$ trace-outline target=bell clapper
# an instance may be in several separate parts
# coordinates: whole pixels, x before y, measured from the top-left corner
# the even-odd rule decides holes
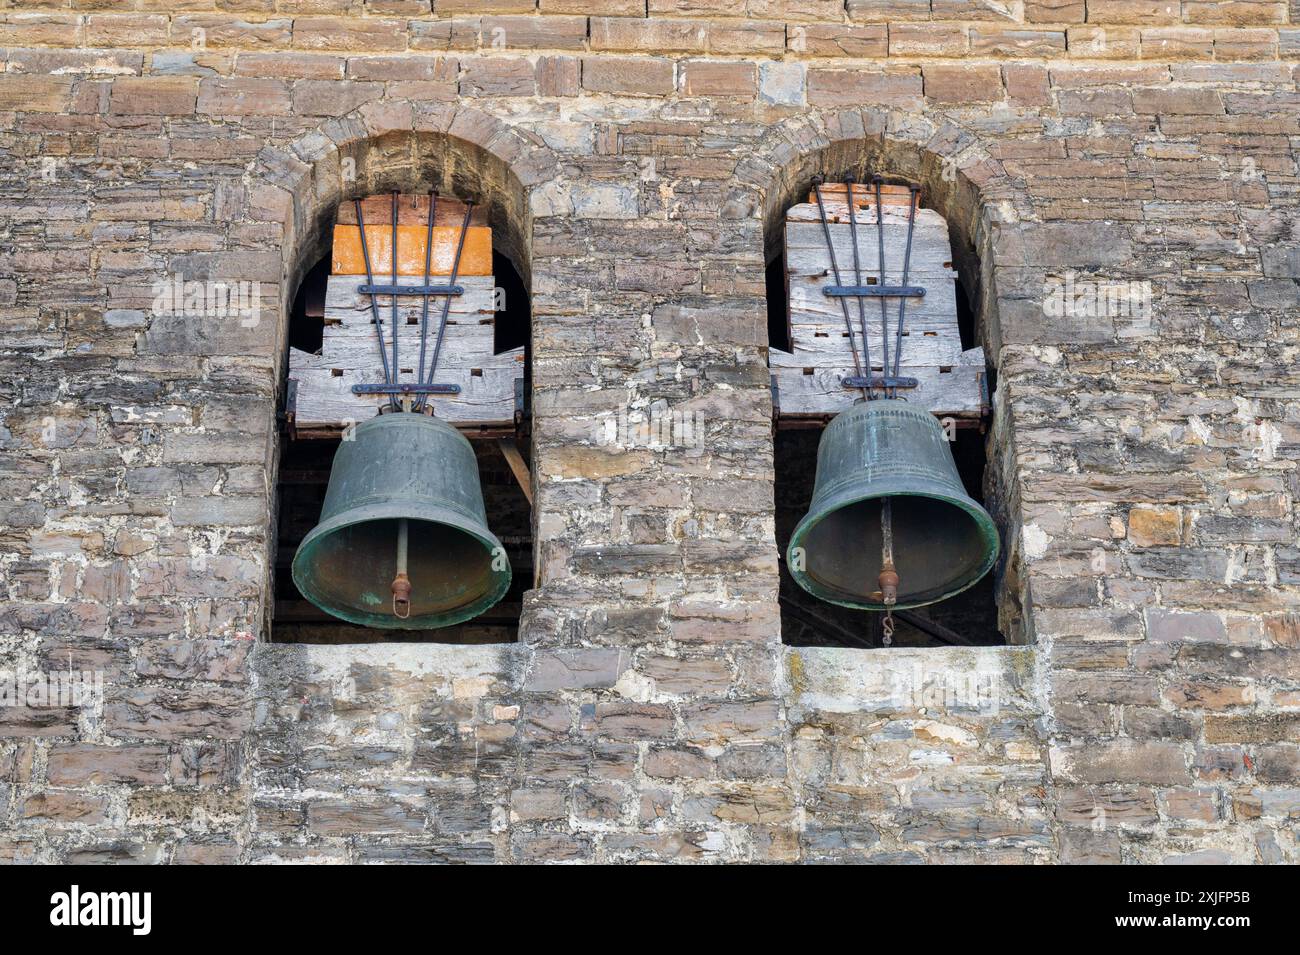
[[[403,518],[398,521],[397,554],[397,573],[392,583],[393,609],[395,616],[406,620],[410,615],[410,604],[411,584],[407,573],[408,563],[408,519]]]
[[[893,558],[892,521],[892,510],[890,498],[886,497],[882,500],[881,513],[882,545],[882,569],[878,579],[882,602],[886,608],[882,626],[882,643],[886,646],[892,645],[892,638],[894,631],[892,608],[897,600],[897,592],[900,579],[896,571]]]
[[[398,522],[397,553],[397,573],[392,583],[393,605],[393,614],[402,620],[410,617],[410,598],[412,587],[408,575],[408,556],[409,526],[408,519],[402,517]],[[413,411],[413,397],[409,394],[403,394],[400,399],[402,412],[409,413]]]

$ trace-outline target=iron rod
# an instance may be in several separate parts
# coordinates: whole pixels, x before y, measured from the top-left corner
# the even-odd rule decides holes
[[[354,384],[351,388],[352,393],[360,395],[373,394],[392,394],[400,396],[424,394],[457,394],[462,390],[458,384],[420,384],[408,382],[391,385],[387,384],[380,385],[365,383]]]
[[[392,285],[397,286],[398,279],[398,193],[394,190],[391,195],[391,267]],[[399,324],[398,297],[394,295],[391,299],[391,336],[393,383],[396,384],[400,378],[400,367],[398,354]]]
[[[408,570],[409,528],[407,518],[400,518],[398,524],[397,551],[397,573],[406,574]]]
[[[381,284],[369,285],[363,284],[358,286],[359,294],[392,295],[415,297],[420,296],[458,296],[464,294],[464,287],[460,285],[439,285],[435,284],[423,285],[399,285]]]
[[[883,497],[881,507],[882,551],[882,565],[889,566],[894,564],[892,526],[892,506],[890,497]]]
[[[875,188],[876,212],[878,240],[879,285],[886,285],[884,244],[882,196],[882,177],[878,174],[873,177]],[[887,305],[882,297],[880,301],[882,345],[882,372],[888,375],[890,368],[890,355],[888,342]],[[892,397],[890,393],[886,390],[886,397]]]
[[[408,575],[408,518],[400,518],[398,524],[396,562],[397,566],[396,574],[392,585],[392,608],[395,616],[406,620],[410,615],[410,599],[411,587]]]
[[[914,227],[919,195],[918,187],[912,186],[909,191],[909,218],[903,270],[901,284],[906,287],[908,281],[910,266],[910,260],[913,244]],[[896,331],[896,346],[894,356],[893,376],[898,377],[901,360],[902,341],[905,321],[907,298],[900,298],[898,319]]]
[[[820,189],[820,183],[815,179],[812,185],[819,210],[819,214],[830,259],[832,271],[837,287],[842,283]],[[863,363],[859,359],[858,352],[854,339],[852,324],[847,301],[841,297],[841,306],[858,378],[863,376]],[[866,375],[870,373],[869,346],[864,337],[863,350],[867,367]],[[869,388],[864,387],[864,393],[869,395]]]
[[[423,281],[426,290],[429,286],[432,249],[437,197],[437,193],[434,189],[430,194],[430,205],[426,233],[426,250]],[[423,369],[425,364],[428,334],[429,297],[427,293],[422,297],[422,303],[419,360],[417,367],[417,383],[423,383]],[[423,408],[423,400],[417,402],[417,408]]]
[[[432,383],[444,338],[451,298],[445,296],[438,332],[430,365],[427,380],[421,383]],[[473,204],[472,200],[467,202],[462,226],[448,284],[455,284],[457,277],[467,231],[470,223]],[[422,401],[421,408],[425,407]]]
[[[846,185],[855,277],[855,284],[862,285],[862,280],[856,221],[855,198],[853,190],[854,181],[852,177],[846,177]],[[862,298],[857,298],[860,327],[865,350],[867,346],[868,337],[864,303]],[[882,340],[884,367],[888,368],[888,359],[887,340]],[[868,387],[867,394],[868,400],[874,400],[874,392]],[[871,370],[869,360],[866,373],[869,377]]]
[[[848,298],[859,297],[883,298],[888,297],[917,298],[924,298],[927,290],[922,286],[913,286],[901,285],[897,286],[877,285],[856,286],[830,285],[822,287],[823,294],[828,297]]]
[[[901,388],[917,388],[920,381],[914,377],[872,375],[870,383],[871,387],[877,387],[894,389]],[[848,376],[842,379],[842,385],[847,388],[859,388],[867,386],[866,379],[855,376]]]
[[[892,499],[886,496],[881,501],[882,561],[882,570],[878,578],[885,610],[882,622],[882,643],[887,646],[892,645],[894,626],[892,611],[897,599],[897,589],[899,581],[894,563],[892,525]]]
[[[372,316],[376,329],[379,353],[383,369],[385,384],[392,385],[394,381],[389,368],[387,355],[383,339],[382,324],[378,311],[376,298],[373,292],[370,296]],[[354,199],[354,205],[358,223],[358,227],[367,279],[367,284],[373,285],[373,277],[365,230],[362,206],[359,199]],[[393,407],[397,407],[397,401],[395,396],[390,396],[390,403]]]

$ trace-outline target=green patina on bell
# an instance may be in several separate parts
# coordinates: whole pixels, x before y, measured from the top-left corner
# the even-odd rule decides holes
[[[447,422],[418,413],[394,412],[362,422],[336,452],[319,524],[305,537],[293,560],[292,577],[301,594],[323,611],[349,622],[375,628],[435,629],[474,618],[498,602],[508,590],[512,573],[499,540],[488,529],[475,454],[468,440]]]
[[[860,609],[885,610],[878,581],[882,568],[881,501],[890,498],[894,562],[900,580],[895,610],[925,605],[953,596],[974,584],[994,566],[999,550],[999,534],[989,513],[966,493],[941,426],[932,414],[896,399],[862,402],[837,416],[826,428],[819,445],[815,486],[810,509],[793,532],[786,556],[794,580],[808,592],[827,602]]]

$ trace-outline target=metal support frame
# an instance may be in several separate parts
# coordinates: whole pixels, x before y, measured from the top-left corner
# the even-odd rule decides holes
[[[910,186],[908,228],[901,283],[893,286],[886,283],[886,264],[883,231],[882,177],[878,175],[872,179],[875,191],[879,276],[877,284],[864,284],[859,253],[854,180],[850,177],[845,180],[853,257],[854,284],[844,284],[836,258],[828,220],[820,188],[822,179],[814,179],[813,187],[835,283],[823,287],[823,295],[840,300],[857,374],[842,379],[843,387],[863,390],[866,400],[875,400],[878,391],[885,397],[896,397],[899,389],[917,388],[918,380],[900,376],[907,299],[922,299],[926,293],[925,287],[909,285],[910,262],[920,187]],[[882,359],[880,376],[870,375],[871,364],[864,302],[867,298],[880,301]],[[890,340],[886,299],[899,299],[899,309],[891,363]],[[858,301],[859,334],[862,341],[862,360],[854,342],[854,330],[847,303],[848,298]]]
[[[813,627],[824,637],[839,645],[868,649],[873,649],[883,645],[881,627],[883,615],[877,612],[867,612],[865,621],[867,632],[864,636],[800,603],[797,599],[780,593],[778,602],[803,622]],[[894,610],[892,615],[945,645],[954,646],[978,646],[974,642],[962,635],[922,615],[907,610]]]
[[[836,285],[828,285],[823,288],[823,294],[829,297],[860,298],[923,298],[926,293],[926,288],[919,286],[904,286],[872,285],[868,284],[844,286]]]
[[[459,285],[424,285],[412,286],[390,285],[374,285],[364,284],[357,287],[359,294],[408,296],[458,296],[464,294],[464,287]]]
[[[391,409],[424,411],[429,394],[460,394],[461,386],[453,384],[434,384],[433,380],[445,335],[451,297],[464,294],[464,287],[456,283],[474,202],[467,202],[449,282],[444,285],[429,284],[437,197],[437,191],[431,193],[426,230],[426,249],[423,280],[421,285],[403,286],[398,284],[398,192],[392,192],[391,233],[391,284],[375,284],[366,238],[362,202],[357,198],[354,202],[367,282],[359,286],[359,293],[369,295],[384,378],[383,384],[359,384],[351,386],[352,393],[360,395],[375,394],[389,395]],[[420,349],[416,383],[399,383],[398,300],[400,296],[422,296]],[[429,329],[429,301],[432,296],[442,298],[442,310],[431,361],[425,374],[425,363]],[[383,326],[379,313],[377,298],[380,294],[391,296],[390,332],[391,338],[391,366],[385,346]]]
[[[397,384],[358,384],[352,386],[351,391],[357,395],[376,394],[401,395],[452,394],[459,394],[461,390],[460,386],[456,384],[431,384],[399,383]]]

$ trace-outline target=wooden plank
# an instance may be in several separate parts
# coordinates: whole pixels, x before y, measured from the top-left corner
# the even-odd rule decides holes
[[[331,275],[327,283],[321,351],[318,355],[291,348],[289,375],[296,383],[295,426],[299,432],[330,432],[374,415],[387,400],[385,396],[357,396],[349,391],[354,384],[381,382],[383,369],[369,295],[357,291],[367,280],[360,275]],[[449,315],[435,382],[460,385],[461,394],[429,396],[436,413],[453,424],[467,426],[513,427],[516,379],[523,376],[523,349],[494,355],[494,281],[491,275],[457,278],[466,294],[450,297]],[[422,298],[398,296],[398,383],[416,381],[420,345]],[[431,357],[444,299],[430,297],[426,363]],[[391,356],[391,296],[377,296],[386,356]],[[422,276],[399,276],[399,285],[421,285]]]
[[[360,326],[332,326],[327,328],[319,356],[323,364],[333,369],[382,371],[383,363],[379,356],[375,325]],[[493,355],[493,329],[491,325],[449,323],[446,327],[442,348],[439,354],[438,368],[461,367],[479,367]],[[418,362],[420,350],[420,330],[419,325],[397,325],[399,364],[402,369],[412,368]],[[426,346],[426,363],[431,360],[436,338],[436,327],[431,327]],[[385,355],[391,358],[392,340],[385,316],[383,328]]]
[[[821,219],[815,200],[793,206],[786,212],[787,221],[820,223]],[[828,222],[849,222],[849,205],[845,201],[824,195],[822,207],[826,211]],[[886,222],[907,222],[910,214],[906,199],[891,202],[887,197],[882,209]],[[877,213],[874,200],[863,201],[860,197],[854,206],[857,224],[874,223]],[[917,212],[918,223],[925,217],[938,214],[931,210],[918,207]]]
[[[847,339],[848,335],[841,316],[836,315],[835,320],[824,324],[803,324],[797,328],[798,333],[793,342],[820,351],[827,343],[820,339]],[[934,341],[922,342],[918,339],[941,339],[947,342],[960,342],[959,336],[947,334],[947,326],[929,327],[922,323],[913,323],[910,314],[904,329],[903,343],[905,355],[910,347],[924,347],[936,345]],[[879,314],[867,312],[868,339],[874,348],[880,336]],[[853,344],[861,346],[861,330],[856,312],[851,312]],[[896,314],[891,314],[889,324],[891,344],[896,335]]]
[[[793,206],[786,213],[786,223],[815,224],[820,227],[821,217],[816,203],[806,203]],[[946,220],[933,209],[918,208],[916,214],[916,231],[940,229],[947,232]],[[886,204],[883,210],[886,229],[900,225],[905,228],[909,220],[909,211],[907,205],[893,206]],[[849,225],[849,208],[846,202],[823,202],[829,223]],[[864,206],[859,202],[856,207],[856,219],[859,227],[870,225],[874,230],[877,212],[874,203]]]
[[[327,284],[324,315],[327,323],[370,326],[373,320],[369,295],[360,293],[358,289],[366,283],[365,276],[347,275],[330,275]],[[476,321],[494,318],[494,281],[491,275],[458,277],[457,284],[466,289],[463,295],[450,297],[449,320],[460,321]],[[423,299],[415,296],[399,296],[399,314],[403,321],[419,320]],[[391,296],[375,296],[381,319],[388,320],[390,311]],[[429,312],[435,322],[440,317],[443,298],[431,296],[429,300]],[[422,276],[399,276],[398,286],[413,286],[422,284]],[[389,280],[385,278],[375,280],[386,284]]]
[[[335,225],[333,237],[331,273],[353,275],[365,274],[365,261],[361,245],[359,228],[354,225]],[[398,275],[423,276],[428,234],[425,225],[399,225],[397,230],[398,260]],[[492,244],[490,227],[470,227],[466,234],[459,269],[459,275],[492,275]],[[372,272],[376,277],[391,276],[392,232],[390,225],[366,225],[365,232]],[[460,239],[461,228],[457,227],[435,226],[433,233],[433,251],[430,266],[430,275],[444,276],[450,274]]]
[[[790,367],[814,367],[846,370],[854,366],[853,351],[842,325],[825,333],[793,340],[791,352],[772,351],[769,363],[774,368],[790,357]],[[904,364],[942,366],[957,364],[960,360],[961,348],[959,337],[918,334],[914,332],[903,337],[902,360]],[[868,342],[873,366],[880,367],[883,355],[878,323],[873,325],[869,314]],[[861,353],[861,337],[855,324],[852,345]],[[891,320],[889,344],[891,359],[895,348],[894,324]]]
[[[786,224],[786,269],[793,274],[830,274],[830,261],[825,240],[825,230],[817,224]],[[919,231],[914,235],[909,277],[930,276],[944,276],[955,278],[946,232],[923,235]],[[906,242],[906,229],[885,229],[885,254],[886,278],[892,281],[901,280]],[[846,225],[829,226],[836,259],[842,278],[853,273],[853,249],[851,229]],[[875,228],[860,228],[857,235],[860,268],[868,275],[877,276],[879,267],[879,244]]]
[[[790,275],[788,281],[791,335],[797,336],[801,325],[815,326],[843,324],[843,311],[840,299],[825,295],[823,289],[834,281],[828,277],[818,277]],[[949,279],[932,280],[924,276],[914,282],[927,290],[924,298],[907,300],[906,326],[941,332],[955,336],[960,334],[957,320],[955,284]],[[864,304],[869,323],[879,324],[880,299],[865,299]],[[884,299],[891,327],[896,323],[899,309],[899,298]],[[844,299],[849,307],[849,314],[856,324],[858,312],[856,298]],[[909,277],[909,284],[913,284],[913,277]]]
[[[882,183],[880,188],[882,204],[888,206],[892,204],[906,206],[910,201],[910,188],[905,185]],[[845,182],[827,182],[820,185],[821,195],[824,203],[830,201],[847,202],[849,187]],[[854,182],[853,187],[854,201],[861,204],[869,203],[874,206],[875,202],[875,185],[869,181],[863,182]],[[810,188],[808,196],[808,203],[816,203],[816,192]]]
[[[813,417],[833,415],[848,409],[862,395],[860,390],[844,388],[840,382],[850,372],[818,368],[811,376],[793,364],[785,354],[775,349],[770,352],[774,359],[772,369],[776,382],[780,416],[784,417]],[[981,349],[974,349],[980,356],[979,364],[962,362],[944,371],[937,367],[903,366],[900,375],[919,379],[918,388],[905,390],[902,394],[909,402],[925,408],[940,417],[978,418],[983,410],[983,395],[980,377],[984,372]]]
[[[830,416],[851,406],[861,392],[844,388],[841,380],[856,373],[851,345],[862,347],[857,299],[847,299],[853,337],[846,332],[841,300],[824,294],[825,287],[835,283],[825,239],[829,231],[840,273],[840,284],[855,284],[853,235],[843,183],[822,188],[829,225],[823,228],[816,202],[797,205],[787,213],[785,261],[789,299],[791,351],[769,350],[769,363],[776,381],[781,418],[813,418]],[[962,352],[947,222],[935,210],[916,209],[907,284],[926,288],[925,297],[908,299],[900,376],[918,378],[919,386],[902,395],[943,416],[978,418],[982,409],[982,352],[977,366]],[[879,245],[883,234],[886,284],[900,284],[909,228],[909,194],[906,187],[885,187],[879,230],[873,193],[855,191],[858,260],[864,285],[879,283]],[[880,369],[883,358],[880,299],[866,299],[864,304],[872,368]],[[899,298],[884,299],[890,357],[896,344]]]
[[[382,379],[376,354],[372,351],[367,359],[357,361],[354,367],[337,368],[321,356],[290,348],[290,378],[296,381],[295,427],[302,431],[340,429],[347,423],[363,421],[374,415],[388,398],[374,395],[360,396],[350,393],[351,385],[363,383],[378,383]],[[429,400],[438,416],[455,425],[513,425],[515,402],[515,380],[524,375],[524,349],[517,348],[500,354],[479,357],[476,362],[453,357],[439,363],[436,382],[460,385],[462,392],[456,395],[431,395]],[[415,375],[401,375],[398,380],[413,381]]]
[[[426,194],[400,194],[398,198],[398,225],[427,226],[430,197]],[[361,200],[362,214],[367,225],[380,225],[391,224],[391,194],[378,194]],[[453,198],[438,197],[434,225],[459,228],[464,221],[465,203]],[[350,201],[339,204],[337,224],[356,225],[357,220],[354,203]],[[470,226],[488,226],[487,206],[475,205],[471,213]]]
[[[514,476],[530,506],[534,505],[530,471],[519,450],[514,439],[503,438],[498,441],[498,445]]]

